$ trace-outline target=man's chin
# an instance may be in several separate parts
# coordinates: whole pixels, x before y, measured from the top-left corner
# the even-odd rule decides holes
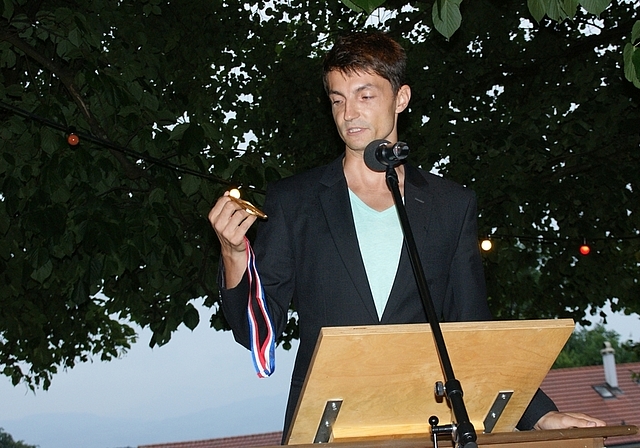
[[[350,151],[354,153],[364,153],[366,146],[367,145],[361,146],[363,145],[356,145],[347,143],[346,146],[346,148]]]
[[[350,139],[349,137],[342,139],[345,141],[346,147],[350,149],[355,152],[363,152],[369,143],[375,139],[369,138],[365,136],[360,136],[356,138],[351,137]]]

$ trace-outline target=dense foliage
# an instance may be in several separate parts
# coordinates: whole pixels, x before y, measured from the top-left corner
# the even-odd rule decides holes
[[[604,346],[605,341],[609,342],[615,351],[615,357],[616,363],[627,363],[640,361],[640,353],[638,353],[636,345],[631,341],[621,341],[618,332],[607,330],[603,325],[599,324],[592,329],[582,328],[573,333],[569,339],[553,365],[553,368],[560,368],[599,365],[603,364],[603,360],[601,352]]]
[[[37,445],[29,445],[21,441],[15,441],[13,437],[8,433],[5,432],[3,428],[0,428],[0,448],[37,448]]]
[[[12,381],[47,387],[54,372],[94,356],[110,360],[136,340],[128,321],[152,328],[152,344],[165,344],[181,323],[193,329],[200,321],[192,302],[201,297],[214,313],[210,323],[218,330],[226,327],[217,303],[216,274],[219,247],[205,217],[210,207],[229,184],[242,185],[248,198],[260,205],[267,182],[331,160],[341,152],[320,78],[321,54],[339,32],[371,26],[388,31],[408,49],[412,103],[401,119],[401,137],[411,145],[413,162],[474,188],[479,197],[481,234],[493,236],[496,248],[485,256],[491,306],[498,318],[572,317],[580,321],[590,305],[594,309],[611,299],[614,309],[640,312],[639,124],[640,91],[624,77],[623,52],[634,58],[633,14],[638,2],[616,1],[597,17],[579,8],[572,20],[555,21],[532,16],[526,1],[475,0],[461,3],[462,24],[448,39],[434,30],[433,1],[404,2],[389,0],[369,18],[336,1],[312,1],[164,0],[81,2],[57,0],[4,0],[0,21],[0,364]],[[576,250],[584,238],[592,244],[592,254],[583,258]],[[71,147],[65,139],[73,127],[81,140]],[[293,318],[283,343],[297,335]]]

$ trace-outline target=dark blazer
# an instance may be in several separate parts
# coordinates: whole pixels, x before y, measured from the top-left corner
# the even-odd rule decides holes
[[[298,316],[300,343],[295,363],[285,421],[285,436],[289,427],[321,327],[427,322],[406,249],[402,252],[395,280],[382,319],[378,318],[359,249],[341,157],[330,164],[277,182],[269,187],[264,207],[269,219],[260,224],[254,246],[258,270],[264,286],[270,312],[276,322],[277,334],[281,334],[287,323],[289,306],[292,302]],[[465,187],[405,164],[404,196],[407,212],[436,312],[441,321],[492,320],[488,309],[482,263],[478,245],[476,194]],[[246,313],[247,284],[243,281],[240,286],[231,290],[221,289],[223,311],[237,341],[248,348],[249,337]]]

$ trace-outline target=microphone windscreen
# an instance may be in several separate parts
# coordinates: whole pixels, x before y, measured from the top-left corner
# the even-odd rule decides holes
[[[379,161],[377,155],[378,148],[381,146],[385,146],[391,142],[383,139],[378,139],[380,140],[375,140],[368,144],[364,152],[364,161],[367,167],[373,171],[380,172],[386,171],[386,165]]]

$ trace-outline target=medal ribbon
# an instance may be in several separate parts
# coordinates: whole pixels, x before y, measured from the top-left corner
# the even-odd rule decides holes
[[[262,283],[256,266],[255,255],[248,239],[245,236],[245,240],[247,251],[247,270],[249,282],[248,313],[250,336],[251,351],[254,364],[258,377],[262,378],[270,376],[275,371],[275,329],[268,308]]]

